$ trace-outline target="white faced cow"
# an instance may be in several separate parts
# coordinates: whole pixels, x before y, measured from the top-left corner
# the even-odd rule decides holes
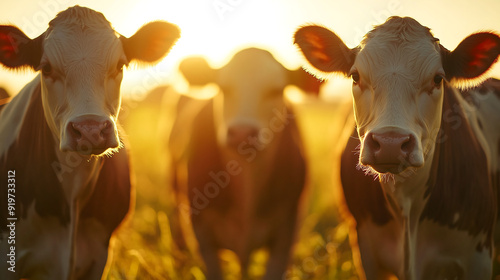
[[[499,138],[500,130],[500,106],[498,80],[488,80],[481,88],[461,93],[451,85],[479,80],[500,54],[500,37],[494,33],[484,32],[470,35],[452,52],[443,47],[428,29],[411,18],[392,17],[368,33],[358,47],[349,49],[337,35],[322,27],[308,26],[299,29],[295,35],[295,41],[315,71],[324,76],[330,73],[341,73],[352,77],[352,86],[356,129],[348,141],[341,158],[341,176],[346,204],[356,222],[356,231],[351,238],[357,238],[363,269],[359,274],[369,279],[387,279],[395,275],[400,279],[490,279],[493,253],[492,235],[496,214],[496,185],[498,181]],[[370,174],[378,174],[380,181],[374,181]],[[359,153],[353,153],[360,145]]]
[[[217,252],[222,248],[234,251],[239,259],[243,276],[246,280],[249,257],[254,250],[265,247],[269,249],[270,254],[264,279],[281,279],[286,269],[293,240],[299,202],[306,181],[306,167],[299,134],[292,110],[286,105],[283,94],[285,86],[292,84],[313,92],[319,91],[319,81],[302,70],[290,71],[283,67],[268,51],[252,48],[238,52],[228,64],[219,69],[213,69],[201,58],[189,58],[181,63],[180,69],[191,85],[203,85],[216,82],[221,91],[193,115],[183,117],[179,114],[171,134],[170,147],[173,154],[177,154],[180,133],[186,133],[187,119],[191,118],[192,128],[189,135],[186,153],[187,182],[183,181],[180,175],[174,183],[177,190],[187,189],[190,206],[181,205],[181,215],[190,214],[193,228],[199,244],[199,249],[207,268],[207,279],[223,279]],[[174,159],[176,172],[182,169],[183,162],[179,158]],[[184,112],[194,100],[181,100]]]
[[[130,38],[119,36],[102,14],[87,8],[76,6],[59,13],[49,24],[48,30],[35,39],[30,39],[20,30],[13,26],[0,26],[0,63],[11,69],[31,68],[42,72],[22,89],[0,112],[0,172],[2,180],[0,192],[1,217],[2,223],[0,245],[0,267],[2,279],[101,279],[108,255],[108,246],[111,235],[127,214],[131,200],[131,186],[127,153],[120,138],[117,121],[121,101],[120,88],[122,77],[122,67],[131,61],[154,62],[163,57],[178,38],[179,32],[176,26],[165,22],[152,22],[146,25]]]

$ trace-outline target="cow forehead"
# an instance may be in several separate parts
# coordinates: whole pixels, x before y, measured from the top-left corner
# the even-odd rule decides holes
[[[360,46],[360,51],[355,62],[355,67],[365,71],[372,83],[376,83],[388,76],[397,76],[406,77],[415,83],[419,83],[425,78],[435,75],[437,71],[442,71],[442,67],[439,44],[437,39],[433,36],[428,28],[421,25],[412,18],[391,18],[385,23],[376,27],[366,35]]]
[[[399,17],[395,16],[389,18],[386,22],[380,25],[375,26],[374,29],[367,33],[362,40],[361,45],[365,45],[376,38],[381,39],[384,41],[391,41],[400,42],[420,40],[428,39],[432,40],[434,37],[431,32],[429,28],[422,25],[417,21],[410,17]]]
[[[281,89],[287,85],[287,69],[282,66],[269,52],[258,49],[247,49],[236,54],[230,62],[220,70],[218,82],[221,86],[248,87],[266,89]]]
[[[113,53],[119,53],[116,55],[122,55],[120,42],[115,31],[101,13],[85,8],[76,6],[68,9],[58,14],[49,24],[49,28],[46,32],[44,43],[44,54],[53,62],[62,66],[68,66],[78,61],[88,60],[90,62],[100,65],[105,65],[109,56]]]
[[[71,26],[80,27],[81,29],[92,28],[97,29],[106,27],[111,30],[111,24],[107,20],[102,13],[96,11],[88,8],[78,6],[74,6],[67,9],[57,14],[55,18],[49,22],[49,29],[64,25],[67,26]]]

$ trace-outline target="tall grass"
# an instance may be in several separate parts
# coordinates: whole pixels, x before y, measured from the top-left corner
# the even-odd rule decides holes
[[[169,114],[157,102],[145,102],[127,107],[123,115],[123,125],[129,140],[131,149],[131,162],[136,185],[136,200],[134,211],[127,221],[118,231],[112,243],[112,258],[107,279],[149,279],[200,280],[205,279],[203,263],[197,254],[179,250],[174,244],[171,230],[168,222],[174,212],[174,195],[168,183],[166,140],[157,132],[168,127],[169,123],[159,123],[159,114]],[[297,280],[308,279],[357,279],[352,260],[348,237],[348,226],[341,220],[336,206],[335,187],[332,178],[335,165],[333,151],[340,133],[339,106],[331,103],[308,102],[296,106],[296,113],[303,136],[309,163],[310,184],[306,193],[306,199],[289,270],[283,279]],[[239,279],[239,266],[234,254],[229,251],[222,251],[220,256],[226,279]],[[254,253],[249,269],[251,275],[257,277],[264,274],[267,251],[261,250]]]

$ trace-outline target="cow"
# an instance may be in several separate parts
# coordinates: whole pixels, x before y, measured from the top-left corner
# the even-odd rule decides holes
[[[2,279],[102,279],[108,257],[108,246],[113,233],[127,215],[133,198],[129,164],[125,141],[117,123],[121,100],[120,87],[124,66],[130,62],[153,63],[164,57],[180,35],[177,26],[163,21],[152,22],[145,25],[129,38],[119,35],[101,13],[84,7],[74,6],[57,14],[46,31],[35,39],[31,39],[15,26],[0,26],[0,63],[11,69],[32,69],[41,72],[18,93],[0,112],[0,172],[2,180],[0,190],[1,212],[0,267]]]
[[[203,57],[187,57],[178,67],[191,86],[201,86],[214,82],[220,90],[212,99],[201,101],[188,97],[180,98],[178,107],[181,112],[177,114],[169,142],[169,148],[173,156],[174,184],[177,193],[186,194],[188,202],[179,202],[179,219],[191,221],[193,230],[199,245],[199,252],[206,266],[207,280],[224,279],[217,253],[222,249],[232,250],[239,259],[243,279],[248,279],[248,266],[251,253],[256,249],[265,248],[269,250],[269,258],[264,279],[281,279],[286,270],[293,241],[300,200],[306,181],[306,164],[300,135],[292,108],[285,102],[284,91],[286,85],[294,85],[312,93],[318,93],[320,82],[301,69],[293,71],[286,69],[266,49],[248,48],[237,52],[226,65],[218,69],[211,68]],[[187,175],[182,174],[187,169]]]
[[[346,206],[355,222],[350,236],[359,273],[361,279],[473,279],[490,279],[492,275],[493,236],[497,213],[497,191],[499,174],[500,104],[498,80],[491,79],[480,85],[485,79],[485,73],[495,62],[500,52],[500,37],[493,32],[480,32],[467,36],[452,52],[443,47],[430,31],[412,18],[394,16],[367,33],[358,47],[348,48],[337,35],[326,28],[315,25],[303,26],[295,32],[294,41],[310,65],[305,67],[323,79],[333,74],[342,74],[352,78],[354,124],[347,127],[345,146],[340,156],[340,175]],[[475,84],[480,87],[466,91],[459,91]]]

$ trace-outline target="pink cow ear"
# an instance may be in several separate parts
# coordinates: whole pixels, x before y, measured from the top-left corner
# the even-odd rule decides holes
[[[155,21],[147,24],[140,28],[132,37],[128,38],[122,36],[121,39],[126,56],[129,61],[136,60],[143,62],[152,63],[156,62],[165,56],[180,37],[180,30],[176,25],[163,21]]]
[[[442,51],[444,68],[448,79],[452,79],[465,80],[477,78],[483,74],[493,65],[500,53],[500,37],[494,33],[484,32],[473,34],[464,39],[457,47],[456,49],[451,52],[444,50]]]
[[[32,69],[36,69],[40,63],[43,47],[42,49],[43,34],[35,39],[31,39],[16,27],[8,25],[9,26],[2,25],[0,28],[0,63],[7,67],[12,69],[24,67],[31,67]]]
[[[308,61],[314,68],[320,71],[319,76],[323,76],[324,73],[341,73],[347,75],[352,67],[357,52],[356,49],[349,49],[344,43],[336,34],[325,28],[314,25],[301,27],[294,35],[294,43],[297,45]],[[315,72],[313,68],[311,72]]]

